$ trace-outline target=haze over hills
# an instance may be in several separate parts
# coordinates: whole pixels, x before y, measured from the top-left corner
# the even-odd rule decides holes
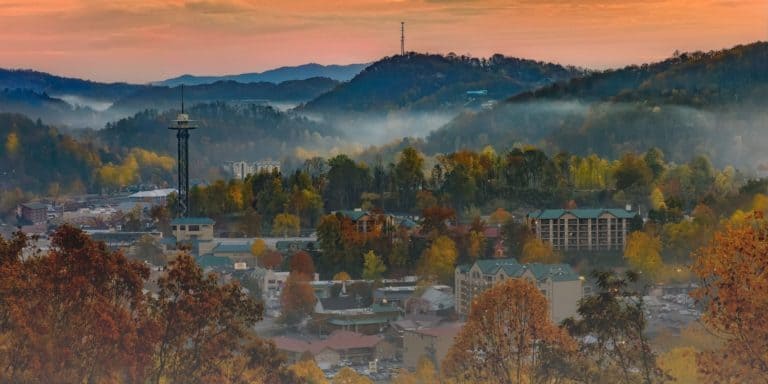
[[[186,86],[184,90],[184,99],[188,104],[218,102],[260,103],[279,102],[287,102],[296,104],[310,100],[336,87],[340,82],[328,78],[314,77],[301,80],[289,80],[277,84],[269,82],[247,83],[241,83],[234,81],[218,81],[212,84],[205,84]],[[118,100],[110,107],[110,111],[122,113],[133,113],[146,109],[156,109],[161,111],[179,107],[181,92],[180,86],[171,87],[163,86],[153,86],[145,88]]]
[[[580,154],[596,153],[603,156],[614,157],[625,151],[643,151],[655,146],[664,150],[670,160],[684,161],[693,153],[706,153],[718,164],[730,163],[751,169],[768,158],[761,149],[768,145],[763,133],[767,121],[768,73],[764,70],[768,59],[768,43],[755,43],[715,52],[683,54],[658,63],[596,73],[582,78],[576,78],[565,84],[555,84],[515,96],[489,111],[463,114],[427,137],[424,149],[431,153],[451,151],[462,148],[481,148],[489,144],[500,150],[518,143],[530,143],[542,145],[551,152],[564,151]]]
[[[369,64],[327,65],[312,63],[296,66],[287,66],[269,70],[263,72],[247,73],[235,75],[213,76],[198,76],[187,74],[177,77],[153,83],[155,85],[167,86],[174,87],[180,85],[192,85],[209,84],[221,81],[233,81],[244,83],[264,82],[279,83],[294,80],[302,80],[317,77],[323,77],[332,79],[338,81],[347,81],[351,79],[366,67]]]
[[[124,83],[103,83],[80,79],[63,77],[33,70],[13,70],[0,68],[0,89],[26,89],[41,93],[46,93],[54,97],[70,95],[98,101],[113,101],[146,87],[145,85],[139,85]]]

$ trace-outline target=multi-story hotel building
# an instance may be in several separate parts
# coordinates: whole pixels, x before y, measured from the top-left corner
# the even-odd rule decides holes
[[[536,211],[527,215],[527,223],[539,239],[550,244],[554,250],[570,251],[575,250],[623,250],[626,244],[627,236],[630,230],[631,222],[637,213],[622,209],[549,209]]]
[[[468,316],[472,301],[479,295],[497,282],[512,278],[524,278],[533,281],[548,301],[551,319],[557,322],[577,314],[578,301],[583,297],[582,278],[568,264],[543,264],[537,263],[521,264],[511,257],[507,259],[497,259],[477,260],[474,264],[458,266],[455,271],[455,304],[456,312],[462,316]]]

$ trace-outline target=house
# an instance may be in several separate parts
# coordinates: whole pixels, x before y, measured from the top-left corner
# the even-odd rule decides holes
[[[320,298],[316,303],[313,318],[321,332],[332,332],[338,330],[344,330],[358,332],[366,334],[379,334],[389,327],[390,323],[397,320],[402,314],[401,309],[391,304],[382,304],[364,305],[360,297],[346,296],[340,296],[331,298]]]
[[[174,219],[171,223],[171,230],[177,243],[188,244],[192,249],[192,255],[198,256],[212,254],[213,249],[219,244],[214,242],[214,226],[215,222],[209,218],[191,217],[189,218],[180,218]]]
[[[351,220],[354,225],[357,232],[360,233],[368,233],[375,232],[384,233],[399,227],[401,223],[407,228],[410,224],[408,223],[403,223],[402,220],[397,220],[394,216],[382,213],[377,213],[358,209],[353,210],[344,210],[336,211],[335,213]]]
[[[212,255],[216,257],[228,258],[233,263],[244,263],[248,266],[256,266],[256,259],[251,250],[252,243],[249,241],[240,241],[236,242],[220,242],[212,249]]]
[[[522,264],[518,263],[516,259],[495,259],[477,260],[474,264],[458,266],[455,271],[455,300],[456,312],[461,316],[467,316],[473,299],[497,282],[512,278],[524,278],[532,281],[547,299],[550,317],[558,323],[564,319],[576,315],[579,300],[583,297],[582,279],[568,264],[542,264],[538,263]]]
[[[381,336],[370,336],[348,331],[334,331],[325,339],[304,339],[296,337],[286,336],[271,338],[278,350],[285,354],[288,362],[293,363],[299,361],[303,356],[310,355],[314,358],[320,368],[327,369],[338,365],[343,361],[359,364],[364,364],[377,359],[392,359],[395,355],[395,348]]]
[[[47,221],[48,206],[45,204],[37,202],[30,202],[21,204],[20,215],[21,219],[27,223],[34,225],[44,223]]]
[[[440,364],[447,354],[454,342],[454,339],[463,327],[463,323],[450,323],[431,328],[406,329],[403,334],[403,363],[404,367],[412,370],[416,368],[420,359],[424,356],[430,359],[438,370],[440,370]]]
[[[616,250],[621,251],[625,247],[632,220],[636,217],[637,213],[631,211],[629,205],[627,209],[551,209],[535,211],[525,216],[528,224],[538,238],[543,241],[550,244],[554,250],[561,250],[565,251],[578,250],[592,251],[597,250]]]

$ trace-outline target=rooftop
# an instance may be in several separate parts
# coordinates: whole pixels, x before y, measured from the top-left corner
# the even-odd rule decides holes
[[[625,218],[630,219],[636,216],[636,212],[618,208],[598,208],[596,209],[554,209],[538,210],[530,213],[528,216],[532,218],[543,219],[557,219],[568,213],[569,213],[581,219],[592,219],[597,218],[603,214],[606,213],[618,218]]]
[[[208,218],[200,217],[189,217],[185,218],[178,218],[174,219],[171,223],[173,225],[213,225],[216,223],[212,219]]]
[[[158,189],[146,191],[141,191],[133,194],[128,197],[130,198],[157,198],[166,197],[173,193],[177,193],[176,189],[170,188],[166,189]]]
[[[39,202],[30,202],[28,203],[21,203],[22,207],[24,207],[28,209],[38,210],[39,209],[46,209],[47,211],[47,205]]]

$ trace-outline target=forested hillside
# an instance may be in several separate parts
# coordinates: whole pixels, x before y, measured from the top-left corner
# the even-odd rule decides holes
[[[764,70],[768,59],[768,44],[757,43],[716,52],[681,54],[659,63],[603,72],[515,96],[490,111],[463,114],[427,138],[425,149],[429,152],[442,152],[465,148],[479,148],[491,144],[499,150],[520,142],[538,144],[550,151],[564,150],[580,154],[596,153],[603,156],[614,157],[625,151],[643,151],[651,147],[660,147],[673,161],[684,161],[690,153],[707,153],[719,164],[730,162],[740,166],[752,167],[766,160],[759,149],[766,144],[762,132],[768,117],[764,111],[768,94],[768,73]]]
[[[412,53],[385,58],[371,65],[350,81],[306,104],[302,111],[329,114],[336,112],[389,112],[395,110],[424,111],[459,109],[468,101],[467,91],[488,91],[483,97],[490,100],[503,99],[518,93],[582,75],[583,71],[554,64],[507,57],[497,54],[488,59],[482,59],[452,55],[447,56]]]

